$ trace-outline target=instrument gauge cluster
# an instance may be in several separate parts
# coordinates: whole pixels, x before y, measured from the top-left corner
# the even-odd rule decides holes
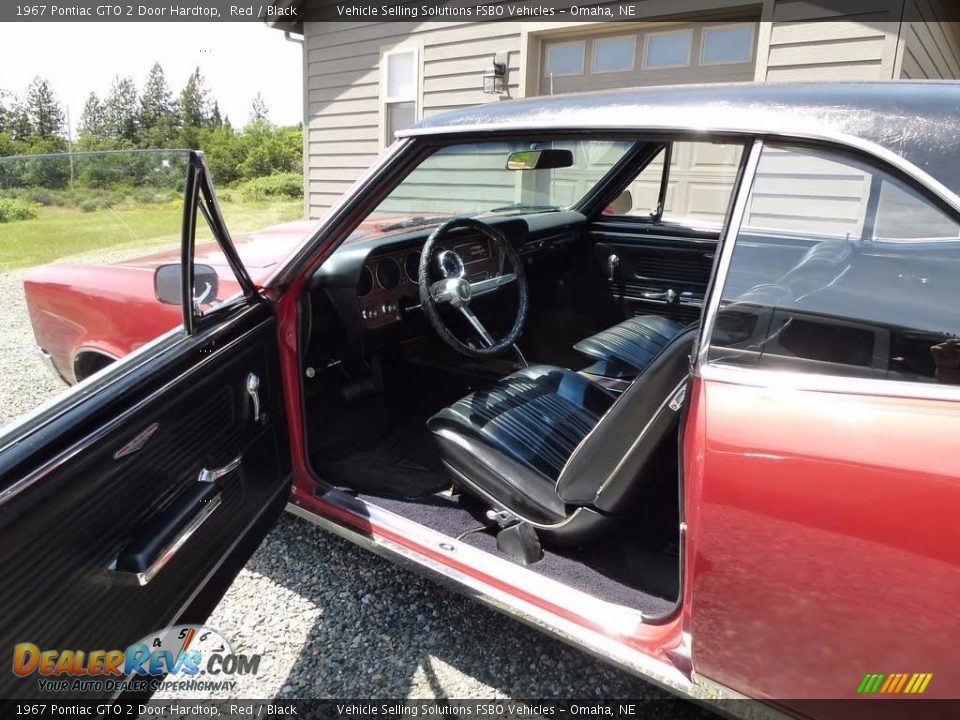
[[[407,310],[419,305],[418,277],[421,252],[419,247],[408,247],[401,249],[382,249],[372,252],[366,259],[358,280],[357,295],[361,318],[366,329],[377,329],[399,322]],[[486,238],[458,238],[456,242],[437,250],[438,254],[444,251],[452,251],[461,259],[466,276],[471,279],[491,277],[500,272],[500,258]],[[438,275],[441,269],[435,268]]]

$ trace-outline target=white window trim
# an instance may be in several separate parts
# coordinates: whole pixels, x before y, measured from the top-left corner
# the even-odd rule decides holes
[[[422,82],[421,49],[419,45],[406,45],[381,52],[380,67],[379,116],[380,125],[379,133],[382,146],[386,147],[394,143],[394,137],[387,137],[388,129],[388,106],[392,104],[414,102],[414,116],[416,121],[421,120],[422,106]],[[414,88],[411,95],[388,96],[387,92],[389,87],[388,79],[389,57],[403,54],[412,54],[414,66]]]
[[[694,36],[694,28],[684,28],[686,29],[647,33],[644,37],[644,47],[642,61],[642,69],[654,71],[678,68],[685,68],[690,67],[692,59],[692,52]],[[647,61],[648,59],[648,50],[650,38],[657,37],[667,36],[670,35],[687,35],[690,39],[687,48],[687,55],[686,60],[683,64],[661,65],[649,65]]]
[[[551,43],[544,49],[543,58],[544,72],[543,77],[549,77],[581,76],[584,74],[586,61],[586,40],[575,40],[575,41]],[[565,46],[573,46],[576,45],[582,48],[579,71],[574,72],[554,73],[549,72],[549,66],[548,59],[549,51],[553,48]]]
[[[712,66],[742,64],[753,63],[755,55],[756,31],[756,23],[750,22],[743,23],[732,23],[721,25],[714,25],[702,27],[701,34],[699,66]],[[707,39],[707,35],[709,31],[735,27],[747,27],[750,29],[749,56],[743,60],[728,60],[708,62],[704,61],[704,54],[706,49]]]
[[[637,41],[639,37],[635,34],[627,35],[603,36],[593,38],[591,43],[592,47],[591,58],[591,74],[606,74],[613,73],[630,72],[636,70]],[[622,40],[627,39],[632,40],[631,62],[630,67],[606,70],[597,70],[597,52],[598,44],[610,40]]]

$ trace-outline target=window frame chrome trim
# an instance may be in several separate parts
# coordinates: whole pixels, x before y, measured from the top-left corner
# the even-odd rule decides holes
[[[709,295],[705,300],[705,309],[698,341],[696,357],[693,362],[693,372],[700,373],[707,362],[707,357],[715,321],[718,314],[721,295],[731,263],[735,242],[741,227],[764,145],[763,138],[755,138],[748,151],[742,174],[736,186],[736,191],[729,220],[718,249],[719,255]]]
[[[936,401],[960,402],[960,386],[887,379],[866,378],[842,375],[830,375],[788,370],[781,370],[738,367],[714,362],[700,368],[699,376],[704,380],[754,387],[773,388],[783,390],[817,392],[836,394]]]
[[[821,373],[736,367],[708,361],[708,354],[724,285],[729,271],[738,236],[740,232],[761,156],[766,145],[765,138],[757,137],[754,141],[737,192],[729,224],[723,235],[717,270],[712,282],[703,321],[696,359],[693,363],[693,373],[703,379],[755,387],[765,387],[790,390],[940,401],[960,401],[960,387],[900,380],[862,378],[850,375],[828,375]],[[944,187],[948,197],[937,196],[960,216],[960,200]],[[933,190],[912,173],[896,165],[897,169],[914,181],[924,190],[929,192]],[[882,166],[882,159],[871,156],[877,166]],[[908,167],[914,166],[901,158],[901,164]],[[773,147],[787,143],[772,142]],[[877,168],[890,175],[883,167]]]

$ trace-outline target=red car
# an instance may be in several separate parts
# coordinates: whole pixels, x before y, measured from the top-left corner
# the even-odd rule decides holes
[[[183,324],[114,363],[0,437],[0,550],[8,582],[1,648],[30,637],[41,648],[123,647],[162,626],[204,618],[283,508],[682,694],[754,698],[793,715],[826,715],[833,706],[805,703],[811,699],[943,698],[960,696],[960,662],[954,649],[960,581],[958,431],[960,420],[960,83],[747,85],[662,88],[494,103],[425,120],[402,136],[313,232],[267,272],[229,240],[197,155],[184,201],[213,213],[223,259],[214,278],[202,265],[153,271],[157,298],[182,303]],[[137,343],[108,310],[101,325],[82,321],[84,337],[46,348],[69,380],[77,349],[98,340],[121,356]],[[0,677],[4,694],[43,695],[31,677]],[[59,312],[29,288],[35,329]],[[136,280],[142,312],[175,323]],[[105,267],[96,286],[118,288],[110,273],[150,276],[142,270]]]

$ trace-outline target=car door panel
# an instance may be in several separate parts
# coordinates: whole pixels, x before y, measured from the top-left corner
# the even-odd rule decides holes
[[[888,397],[757,387],[707,379],[694,394],[686,439],[704,451],[688,458],[686,508],[694,550],[689,598],[692,603],[693,661],[698,672],[750,696],[783,698],[854,697],[865,673],[934,673],[924,696],[947,696],[960,678],[960,662],[945,639],[957,625],[956,597],[960,596],[960,551],[952,536],[960,489],[955,463],[955,436],[945,429],[957,426],[960,414],[956,401]]]
[[[595,222],[591,227],[590,236],[596,261],[604,274],[602,290],[619,304],[625,318],[643,314],[656,314],[691,323],[699,316],[710,275],[717,243],[717,233],[702,232],[678,228],[674,229],[612,219]]]
[[[182,336],[144,363],[120,363],[98,382],[93,396],[28,429],[0,451],[0,557],[7,581],[0,590],[0,601],[5,611],[0,647],[11,649],[16,643],[30,642],[42,649],[124,649],[149,633],[186,619],[195,620],[211,607],[284,506],[290,483],[290,463],[281,395],[275,323],[269,308],[258,297],[225,309],[191,337]],[[0,692],[7,696],[27,697],[39,695],[35,674],[21,679],[10,673],[0,676]],[[260,418],[256,420],[247,378],[257,375]],[[229,469],[219,477],[200,482],[201,470]]]

